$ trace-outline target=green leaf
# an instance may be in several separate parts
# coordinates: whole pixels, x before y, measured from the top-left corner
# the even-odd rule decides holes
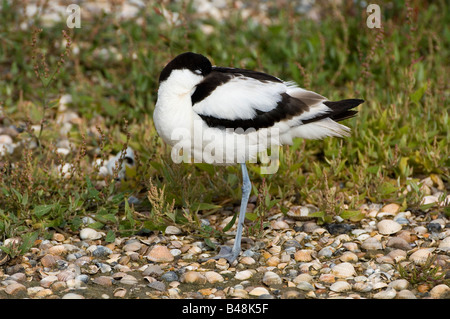
[[[426,91],[427,87],[427,84],[425,84],[422,86],[410,95],[411,101],[415,103],[418,103],[423,96]]]
[[[109,230],[105,238],[105,241],[110,243],[115,241],[116,237],[114,232],[111,230]]]
[[[212,248],[212,249],[216,249],[216,245],[208,238],[205,238],[204,240],[206,245]]]
[[[222,206],[209,203],[200,203],[196,202],[191,205],[192,211],[212,210],[216,210],[221,208]]]
[[[343,212],[340,215],[341,218],[350,220],[351,221],[356,222],[361,220],[366,217],[365,216],[361,211],[355,210],[347,210]]]
[[[87,189],[89,197],[89,198],[93,198],[99,200],[100,200],[99,195],[98,197],[99,192],[100,191],[96,190],[91,181],[89,177],[87,175],[86,177]]]
[[[23,241],[20,247],[20,250],[21,254],[25,254],[33,245],[38,236],[38,233],[36,232],[31,232],[33,233],[28,233],[22,236],[22,241]]]
[[[227,232],[234,224],[236,220],[238,214],[236,212],[233,217],[229,223],[223,228],[223,232]]]
[[[52,210],[54,206],[54,204],[51,204],[47,205],[40,205],[36,206],[33,210],[34,214],[37,218],[41,218]]]

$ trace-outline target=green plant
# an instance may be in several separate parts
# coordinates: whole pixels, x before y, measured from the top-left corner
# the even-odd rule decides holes
[[[401,278],[405,279],[413,285],[416,286],[422,284],[430,284],[435,285],[439,284],[444,283],[448,285],[450,282],[450,280],[445,278],[445,272],[440,265],[436,263],[436,255],[430,255],[424,263],[419,265],[412,263],[407,264],[406,266],[402,266],[401,264],[397,264],[397,269],[401,277]]]

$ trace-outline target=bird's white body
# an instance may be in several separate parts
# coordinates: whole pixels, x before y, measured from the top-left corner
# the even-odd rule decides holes
[[[258,154],[271,147],[293,143],[293,138],[319,139],[329,136],[347,136],[350,129],[328,118],[302,125],[302,121],[330,111],[329,107],[321,102],[328,100],[313,92],[305,90],[290,82],[271,82],[263,83],[255,79],[242,76],[236,77],[224,84],[218,86],[210,96],[193,106],[191,96],[194,92],[197,84],[203,80],[203,76],[194,73],[187,69],[172,71],[170,77],[159,86],[158,97],[153,117],[158,134],[162,137],[165,142],[175,147],[172,154],[172,159],[215,164],[230,164],[248,162],[255,162]],[[199,115],[200,114],[233,120],[233,119],[252,118],[255,114],[255,110],[262,112],[269,112],[280,101],[282,92],[294,97],[308,96],[315,98],[316,102],[310,105],[310,110],[290,119],[274,123],[271,127],[257,129],[228,129],[209,127]]]
[[[329,136],[345,136],[349,134],[349,128],[336,122],[353,116],[358,112],[350,110],[364,101],[352,99],[333,102],[316,93],[302,89],[293,83],[286,82],[267,74],[248,70],[233,68],[213,67],[206,57],[189,51],[178,56],[166,65],[159,78],[160,86],[153,118],[157,131],[164,141],[172,146],[172,161],[203,162],[214,164],[228,164],[241,163],[243,181],[241,204],[235,240],[233,247],[223,246],[216,258],[225,258],[231,263],[235,261],[241,250],[241,240],[247,205],[251,189],[251,184],[245,162],[256,162],[257,154],[270,148],[277,151],[280,145],[293,143],[293,138],[319,139]],[[276,173],[277,166],[275,170],[268,169],[265,173]]]

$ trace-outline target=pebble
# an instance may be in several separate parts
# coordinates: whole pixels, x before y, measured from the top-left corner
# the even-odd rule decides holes
[[[352,289],[352,287],[348,282],[344,281],[337,281],[330,286],[330,290],[336,292],[343,292],[348,291]]]
[[[413,285],[398,273],[397,263],[423,265],[429,256],[436,256],[436,266],[445,267],[449,261],[450,235],[448,218],[441,214],[430,220],[428,215],[403,212],[393,206],[392,210],[384,209],[381,215],[381,205],[367,205],[366,212],[374,211],[373,217],[367,217],[357,223],[350,223],[344,227],[336,227],[343,222],[338,220],[334,227],[316,225],[316,221],[282,220],[282,215],[275,215],[264,236],[257,240],[253,237],[245,238],[244,249],[237,262],[230,265],[225,259],[202,261],[203,256],[213,255],[211,250],[197,237],[186,232],[182,225],[161,232],[115,239],[112,243],[106,242],[102,232],[84,227],[82,237],[56,233],[46,239],[39,238],[19,263],[10,265],[6,262],[0,269],[0,298],[22,297],[35,298],[93,298],[86,291],[94,286],[101,291],[95,298],[131,298],[136,296],[154,298],[201,298],[205,299],[224,298],[296,299],[307,298],[329,298],[416,299],[420,298],[449,299],[449,287],[441,282]],[[213,215],[207,218],[210,227],[218,227],[221,220]],[[11,238],[0,244],[20,243],[20,238]],[[386,220],[395,227],[389,231],[383,229]],[[407,219],[409,223],[399,223],[401,218]],[[215,244],[224,244],[219,240],[213,239]]]
[[[383,290],[373,295],[373,298],[376,299],[393,299],[396,297],[397,293],[394,288],[388,288],[385,290]]]
[[[242,270],[244,271],[240,271],[235,274],[234,278],[241,281],[250,279],[253,275],[254,273],[250,270]]]
[[[332,267],[332,272],[336,277],[341,278],[345,278],[353,276],[356,273],[354,268],[352,264],[347,262],[342,262],[344,263],[336,264],[336,265]]]
[[[432,250],[434,249],[426,248],[421,248],[409,256],[409,260],[410,260],[415,264],[420,265],[424,265],[429,257],[432,255]]]
[[[150,251],[147,255],[147,259],[154,262],[161,262],[159,263],[166,262],[170,262],[174,260],[174,256],[170,253],[169,249],[165,246],[159,245],[155,245]]]
[[[91,228],[85,228],[80,231],[80,238],[83,240],[94,240],[99,239],[102,237],[102,233],[95,230]]]
[[[217,282],[222,282],[224,281],[224,277],[220,274],[216,272],[212,271],[209,271],[205,273],[205,276],[208,282],[212,284],[219,283]]]
[[[84,299],[86,298],[82,295],[75,293],[69,293],[65,294],[62,298],[63,299]]]
[[[294,254],[294,258],[296,261],[303,262],[307,262],[312,260],[312,253],[315,252],[309,249],[301,249],[303,250],[299,250]]]
[[[303,291],[313,291],[315,290],[314,286],[310,283],[305,281],[301,281],[297,284],[296,288]]]
[[[398,291],[405,290],[409,287],[409,283],[407,280],[403,279],[399,279],[394,281],[393,281],[388,284],[388,287],[392,288]]]
[[[207,281],[207,278],[202,274],[198,272],[194,271],[188,271],[181,276],[180,280],[185,283],[200,284],[204,285]]]
[[[178,281],[179,277],[178,276],[174,271],[169,271],[167,272],[161,276],[161,279],[168,282],[177,281]]]
[[[435,299],[448,299],[450,296],[450,288],[445,284],[440,284],[438,285],[433,287],[430,291],[430,296]]]
[[[377,226],[379,233],[385,235],[389,235],[394,234],[398,232],[402,229],[402,226],[397,222],[392,220],[386,219],[379,222],[378,222]]]
[[[9,295],[13,295],[13,296],[18,294],[18,293],[22,291],[26,291],[27,289],[24,285],[16,282],[13,283],[6,286],[5,292]]]
[[[259,297],[259,296],[269,294],[269,292],[266,288],[262,287],[257,287],[253,289],[249,292],[249,295]]]
[[[274,272],[270,271],[266,271],[268,272],[265,272],[263,277],[262,282],[268,286],[274,285],[278,285],[282,284],[282,280],[279,275]]]

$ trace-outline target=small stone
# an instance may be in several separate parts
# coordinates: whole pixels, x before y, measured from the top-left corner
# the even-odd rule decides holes
[[[123,250],[129,252],[127,251],[134,252],[138,251],[142,248],[142,244],[136,241],[129,243],[124,246],[123,249]]]
[[[187,283],[200,284],[204,284],[207,282],[207,278],[202,274],[198,272],[194,271],[188,271],[181,276],[181,282]]]
[[[431,256],[433,249],[425,248],[421,248],[410,255],[409,259],[414,263],[418,265],[424,265],[429,257]]]
[[[398,292],[396,296],[397,299],[417,299],[415,295],[409,290],[402,290]]]
[[[161,279],[168,282],[177,281],[179,279],[177,274],[173,271],[169,271],[167,272],[161,276]]]
[[[247,299],[248,297],[248,292],[246,290],[242,289],[233,289],[235,290],[231,293],[231,297],[242,299]]]
[[[318,252],[318,257],[327,258],[333,257],[332,256],[334,252],[334,249],[331,247],[328,246],[323,248]]]
[[[58,281],[58,277],[54,275],[49,275],[51,276],[44,277],[44,278],[40,280],[40,286],[47,288],[51,286],[54,282]]]
[[[63,242],[65,239],[64,235],[59,233],[54,233],[52,237],[52,239],[59,242]]]
[[[174,256],[170,253],[169,249],[165,246],[159,245],[155,245],[147,255],[147,257],[150,261],[157,262],[170,262],[174,260]]]
[[[431,297],[435,299],[448,299],[450,296],[450,288],[445,284],[439,284],[431,289],[430,292]]]
[[[269,292],[266,288],[262,287],[257,287],[253,289],[249,292],[249,295],[258,297],[262,295],[269,294]]]
[[[47,288],[48,289],[43,289],[35,294],[35,297],[38,298],[45,298],[53,294],[53,291],[52,290]]]
[[[397,293],[396,293],[395,289],[391,288],[386,288],[388,289],[379,292],[373,295],[373,298],[376,299],[393,299],[396,297]]]
[[[53,255],[59,255],[57,256],[64,254],[66,251],[66,249],[64,245],[57,245],[50,247],[48,250],[49,253]]]
[[[149,283],[147,286],[153,289],[160,291],[165,291],[166,289],[166,285],[162,282],[158,281],[154,281],[154,282]]]
[[[408,288],[409,284],[409,283],[407,280],[403,279],[397,279],[399,280],[395,280],[389,283],[388,286],[390,288],[392,288],[398,291],[405,290]]]
[[[304,262],[308,262],[312,260],[312,256],[313,250],[307,249],[301,249],[303,250],[298,250],[294,255],[294,259],[297,261]]]
[[[205,276],[208,282],[212,284],[220,282],[223,282],[224,280],[223,276],[216,272],[212,271],[209,271],[205,273]]]
[[[52,254],[48,254],[41,258],[41,262],[43,266],[49,268],[54,268],[52,267],[56,266],[56,260],[55,256],[51,255]]]
[[[240,259],[240,263],[246,265],[252,265],[256,263],[255,259],[249,256],[246,256]]]
[[[274,272],[270,271],[266,271],[268,272],[265,272],[262,280],[263,283],[269,286],[274,285],[279,285],[283,282],[282,281],[279,275]]]
[[[82,240],[94,240],[99,239],[102,237],[102,233],[98,232],[95,230],[91,228],[85,228],[80,231],[80,235],[79,235]]]
[[[380,213],[386,213],[394,215],[398,213],[401,207],[397,204],[395,203],[391,203],[386,205],[381,208]]]
[[[315,290],[314,286],[310,283],[305,281],[301,281],[297,284],[296,288],[303,291],[313,291]]]
[[[280,258],[276,256],[271,256],[266,262],[267,265],[269,266],[276,267],[280,262]]]
[[[113,282],[113,278],[108,276],[99,276],[94,279],[93,282],[101,286],[105,286],[108,287],[112,286]]]
[[[352,289],[352,287],[348,282],[344,281],[337,281],[330,286],[330,290],[336,292],[343,292],[348,291]]]
[[[312,283],[313,279],[313,276],[309,275],[311,274],[304,273],[299,275],[292,281],[296,284],[298,284],[300,282],[305,281],[311,283]]]
[[[406,251],[410,250],[412,248],[410,244],[404,238],[398,237],[393,237],[391,238],[390,238],[386,245],[388,247],[405,250]]]
[[[394,234],[398,232],[402,229],[402,226],[398,223],[392,220],[391,220],[385,219],[387,220],[383,220],[378,223],[377,226],[379,233],[385,235],[389,235]]]
[[[272,229],[278,230],[285,229],[289,229],[289,225],[284,221],[272,221],[271,224]]]
[[[65,294],[62,298],[63,299],[85,299],[85,297],[79,294],[73,293],[69,293]]]
[[[120,283],[122,284],[131,285],[135,285],[139,282],[138,281],[134,276],[127,274],[126,274],[120,279]]]
[[[244,271],[240,271],[235,274],[234,278],[241,281],[246,280],[252,277],[253,276],[253,272],[249,270],[242,270]]]
[[[333,283],[337,280],[335,280],[335,275],[331,274],[327,273],[329,274],[321,274],[319,278],[319,281],[325,283]]]
[[[98,245],[96,249],[92,252],[92,255],[96,257],[106,257],[112,254],[112,250],[104,246],[100,245]]]
[[[156,265],[150,265],[144,270],[143,275],[144,276],[161,276],[164,272],[161,267],[162,266]]]
[[[450,236],[449,236],[445,238],[440,242],[439,247],[439,248],[443,250],[448,251],[450,250]]]
[[[347,251],[342,254],[339,259],[344,262],[349,262],[353,263],[358,261],[358,256],[354,253],[350,251]]]
[[[303,298],[303,296],[299,291],[295,290],[290,290],[283,292],[283,294],[281,295],[281,299],[299,299]]]
[[[347,262],[342,262],[344,263],[336,264],[336,265],[332,267],[332,274],[339,278],[345,278],[353,276],[356,273],[354,268],[353,265]]]
[[[114,290],[113,295],[115,297],[120,298],[124,298],[127,292],[128,291],[124,288],[116,288],[118,289]]]
[[[172,225],[168,226],[167,226],[165,230],[165,234],[170,235],[177,235],[181,233],[181,230],[178,228],[174,226],[170,226]]]
[[[19,283],[15,282],[11,284],[10,284],[5,288],[5,292],[9,295],[13,295],[13,296],[17,294],[22,291],[26,291],[28,289],[23,285]]]
[[[382,250],[383,248],[382,243],[377,239],[373,237],[369,237],[362,243],[361,248],[362,248],[369,251],[376,250]]]

